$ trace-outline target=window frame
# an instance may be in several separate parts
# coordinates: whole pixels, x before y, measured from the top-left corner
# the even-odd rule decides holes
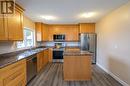
[[[35,46],[35,30],[25,27],[24,26],[23,33],[24,38],[23,36],[24,39],[22,41],[18,41],[16,44],[17,49],[23,49],[30,48]],[[24,30],[28,30],[31,31],[31,32],[33,36],[33,40],[32,38],[33,42],[33,45],[31,46],[27,46],[26,47],[27,43],[23,41],[25,41],[25,35]],[[24,47],[18,47],[18,42],[22,42],[24,45]]]

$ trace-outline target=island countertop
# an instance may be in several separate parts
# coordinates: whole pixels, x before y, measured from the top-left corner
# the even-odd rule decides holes
[[[85,55],[90,56],[93,54],[87,51],[81,51],[80,48],[66,48],[63,54],[65,56],[87,56]]]

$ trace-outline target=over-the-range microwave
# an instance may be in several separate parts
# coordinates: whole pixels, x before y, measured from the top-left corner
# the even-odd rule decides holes
[[[54,34],[53,37],[53,41],[65,41],[65,34]]]

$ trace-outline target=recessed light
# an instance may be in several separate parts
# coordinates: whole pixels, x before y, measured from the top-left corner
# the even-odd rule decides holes
[[[53,16],[42,16],[40,17],[46,20],[55,20],[57,18]]]
[[[96,13],[92,12],[88,12],[90,13],[84,13],[79,16],[82,18],[89,18],[95,16]]]

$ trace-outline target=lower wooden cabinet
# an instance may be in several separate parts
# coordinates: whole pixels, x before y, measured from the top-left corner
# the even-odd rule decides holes
[[[49,61],[49,49],[45,49],[47,50],[43,50],[43,51],[38,53],[37,56],[37,69],[38,73],[42,68],[44,68]]]
[[[87,55],[89,56],[86,55],[82,56],[74,56],[70,55],[68,56],[64,56],[63,71],[64,80],[67,81],[84,81],[91,80],[92,79],[91,64],[91,56]]]
[[[45,49],[47,50],[44,50],[44,64],[46,65],[49,61],[49,49]]]
[[[49,62],[52,62],[53,58],[53,49],[51,48],[49,48]]]
[[[0,70],[0,86],[26,86],[26,60],[22,60],[20,61],[15,63],[1,69]]]
[[[37,54],[37,71],[39,72],[44,66],[44,51],[43,51]]]

